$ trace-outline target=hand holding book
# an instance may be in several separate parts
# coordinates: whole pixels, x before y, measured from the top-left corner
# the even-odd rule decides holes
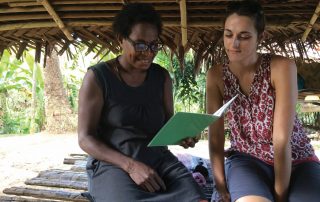
[[[164,125],[150,142],[147,146],[156,146],[175,145],[179,145],[183,139],[184,140],[190,137],[195,137],[201,133],[205,128],[220,118],[226,110],[231,103],[236,99],[237,95],[226,103],[218,110],[213,114],[204,114],[196,113],[182,112],[178,112],[168,120],[168,122]]]
[[[184,139],[181,140],[179,145],[185,148],[186,149],[190,147],[194,147],[195,145],[199,140],[201,136],[201,134],[196,135],[198,136],[192,137],[188,137]]]

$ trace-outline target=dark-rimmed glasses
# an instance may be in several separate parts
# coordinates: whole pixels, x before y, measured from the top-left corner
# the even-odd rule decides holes
[[[153,42],[149,44],[142,42],[136,42],[129,38],[129,37],[127,38],[126,38],[132,45],[134,47],[135,51],[140,52],[147,51],[149,48],[152,52],[156,52],[160,50],[163,46],[161,43],[157,42]]]

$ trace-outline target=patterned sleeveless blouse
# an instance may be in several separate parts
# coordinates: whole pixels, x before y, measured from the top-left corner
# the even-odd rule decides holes
[[[271,56],[270,54],[263,54],[261,65],[256,71],[253,81],[250,88],[250,92],[248,96],[244,95],[241,91],[238,80],[230,70],[228,64],[223,64],[224,97],[224,102],[226,102],[236,95],[239,95],[229,108],[226,116],[231,133],[230,142],[231,140],[231,146],[227,151],[237,151],[249,154],[269,164],[273,164],[274,160],[274,151],[272,139],[273,121],[273,114],[275,103],[275,90],[271,84],[271,70],[270,66]],[[291,139],[292,151],[292,159],[293,163],[297,163],[307,161],[319,161],[312,147],[299,119],[295,115],[294,126]]]

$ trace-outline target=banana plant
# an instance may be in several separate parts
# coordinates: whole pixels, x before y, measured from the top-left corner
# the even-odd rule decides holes
[[[6,93],[8,90],[13,89],[19,89],[23,87],[22,82],[27,79],[18,75],[21,70],[19,69],[22,63],[21,61],[14,59],[11,57],[9,52],[8,51],[4,51],[4,53],[1,59],[0,64],[0,93]]]
[[[24,54],[24,60],[18,60],[7,51],[5,51],[0,62],[0,119],[1,117],[0,126],[1,126],[0,133],[28,133],[30,130],[30,124],[35,118],[31,113],[37,113],[39,107],[35,111],[30,105],[32,99],[43,99],[43,82],[41,70],[38,65],[34,65],[34,60],[30,53],[26,52]],[[41,100],[39,103],[43,103]]]

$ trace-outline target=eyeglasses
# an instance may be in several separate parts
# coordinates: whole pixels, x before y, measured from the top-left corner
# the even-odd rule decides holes
[[[131,39],[129,38],[130,37],[126,38],[132,45],[134,47],[135,51],[140,52],[147,51],[149,48],[152,52],[156,52],[160,50],[163,46],[161,43],[157,42],[153,42],[149,44],[147,44],[143,42],[136,42]]]

